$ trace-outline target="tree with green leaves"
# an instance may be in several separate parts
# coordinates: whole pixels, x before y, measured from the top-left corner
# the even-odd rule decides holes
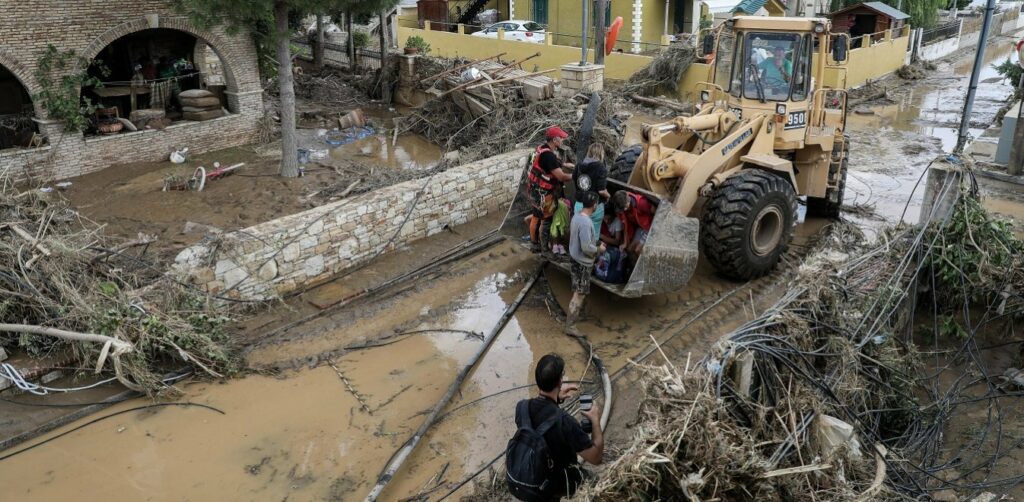
[[[258,35],[273,41],[275,47],[279,90],[282,139],[282,156],[280,174],[285,177],[295,177],[299,175],[298,165],[294,82],[290,44],[290,36],[293,31],[291,21],[309,14],[337,10],[344,2],[340,0],[181,0],[182,7],[198,25],[209,27],[223,24],[229,31],[250,30]],[[270,33],[260,33],[260,28],[271,27]]]
[[[298,164],[294,80],[289,37],[294,30],[295,21],[309,15],[345,12],[349,35],[349,47],[352,52],[351,15],[370,17],[384,10],[394,8],[399,0],[181,0],[181,6],[197,24],[207,27],[223,25],[230,31],[251,30],[260,41],[272,41],[275,47],[280,103],[282,146],[281,177],[298,177]]]

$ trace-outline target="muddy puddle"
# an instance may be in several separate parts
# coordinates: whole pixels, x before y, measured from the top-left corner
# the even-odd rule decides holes
[[[312,159],[330,163],[334,161],[352,162],[396,169],[427,169],[436,165],[441,157],[441,149],[420,135],[411,133],[395,134],[395,120],[399,115],[397,111],[375,107],[362,108],[368,126],[352,131],[341,131],[337,129],[338,124],[323,119],[317,124],[310,123],[305,125],[318,127],[306,127],[298,129],[299,147],[312,151]]]

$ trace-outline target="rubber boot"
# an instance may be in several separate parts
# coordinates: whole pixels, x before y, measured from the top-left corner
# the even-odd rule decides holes
[[[566,327],[567,331],[571,331],[575,329],[575,325],[582,310],[585,296],[575,293],[574,293],[568,308],[568,311],[566,317]]]
[[[539,227],[539,243],[541,255],[546,259],[553,261],[554,256],[551,251],[550,239],[551,239],[550,231],[552,223],[552,219],[549,218],[541,220]]]
[[[539,239],[539,235],[541,223],[541,219],[537,217],[530,218],[529,229],[531,245],[531,251],[535,253],[540,253],[542,250],[541,243]]]

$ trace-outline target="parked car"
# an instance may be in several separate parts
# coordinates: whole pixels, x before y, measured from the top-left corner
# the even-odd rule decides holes
[[[498,30],[504,28],[504,39],[536,43],[544,43],[546,35],[545,28],[541,25],[533,21],[517,20],[508,20],[499,22],[491,25],[480,31],[473,33],[472,36],[476,36],[490,38],[497,38]]]

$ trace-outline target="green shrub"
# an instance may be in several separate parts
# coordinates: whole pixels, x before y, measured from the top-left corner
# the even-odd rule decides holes
[[[425,41],[422,37],[418,36],[410,36],[406,42],[405,47],[410,48],[414,48],[418,49],[421,54],[426,54],[430,52],[431,48],[430,44]]]
[[[366,33],[357,31],[352,34],[352,38],[354,47],[358,49],[366,47],[369,45],[369,35]]]

